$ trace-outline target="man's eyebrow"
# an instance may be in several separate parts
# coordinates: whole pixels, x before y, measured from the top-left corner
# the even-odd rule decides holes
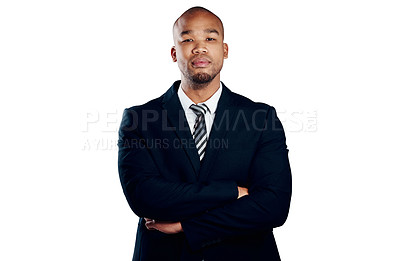
[[[185,30],[187,31],[182,31],[180,34],[180,36],[187,35],[192,33],[192,30]]]
[[[204,31],[207,33],[217,33],[215,34],[219,35],[219,32],[215,29],[205,29]]]
[[[211,29],[205,29],[204,32],[207,33],[216,33],[217,35],[221,35],[220,34],[218,31],[218,30],[210,28]],[[187,31],[182,31],[180,34],[181,37],[185,35],[188,35],[193,33],[193,31],[191,30],[185,30]]]

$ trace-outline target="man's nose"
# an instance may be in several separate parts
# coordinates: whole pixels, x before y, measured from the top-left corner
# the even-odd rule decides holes
[[[204,44],[200,43],[198,43],[193,50],[193,53],[196,54],[203,54],[208,52],[207,49]]]

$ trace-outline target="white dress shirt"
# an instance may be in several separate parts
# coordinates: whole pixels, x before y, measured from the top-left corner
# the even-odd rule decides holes
[[[215,112],[217,108],[218,102],[220,98],[222,91],[222,86],[220,82],[220,85],[218,89],[209,99],[204,102],[200,104],[204,104],[209,108],[210,112],[207,112],[205,116],[206,127],[207,131],[207,139],[209,139],[209,137],[214,119],[215,115]],[[196,117],[197,117],[193,110],[189,108],[192,104],[195,104],[185,93],[180,86],[177,93],[181,104],[184,110],[185,114],[187,120],[192,134],[193,134]]]

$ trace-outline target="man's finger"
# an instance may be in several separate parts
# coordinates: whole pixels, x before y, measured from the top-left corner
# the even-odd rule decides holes
[[[154,225],[155,225],[155,221],[153,220],[149,220],[151,221],[147,221],[145,224],[146,228],[150,230],[154,230],[156,229]]]
[[[155,224],[155,221],[154,220],[150,220],[145,222],[146,225],[150,225]]]

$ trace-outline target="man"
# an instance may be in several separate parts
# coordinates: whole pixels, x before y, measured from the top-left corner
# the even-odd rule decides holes
[[[183,13],[176,21],[173,28],[174,46],[171,50],[172,60],[177,63],[181,73],[181,81],[176,81],[165,94],[141,106],[135,106],[124,111],[119,134],[119,172],[124,193],[132,210],[140,217],[133,260],[252,260],[280,260],[272,231],[274,227],[280,226],[285,222],[289,209],[291,194],[291,174],[283,129],[273,107],[260,103],[255,103],[244,97],[230,91],[219,79],[224,59],[228,58],[228,45],[223,42],[224,30],[222,22],[215,14],[201,7],[194,7]]]

